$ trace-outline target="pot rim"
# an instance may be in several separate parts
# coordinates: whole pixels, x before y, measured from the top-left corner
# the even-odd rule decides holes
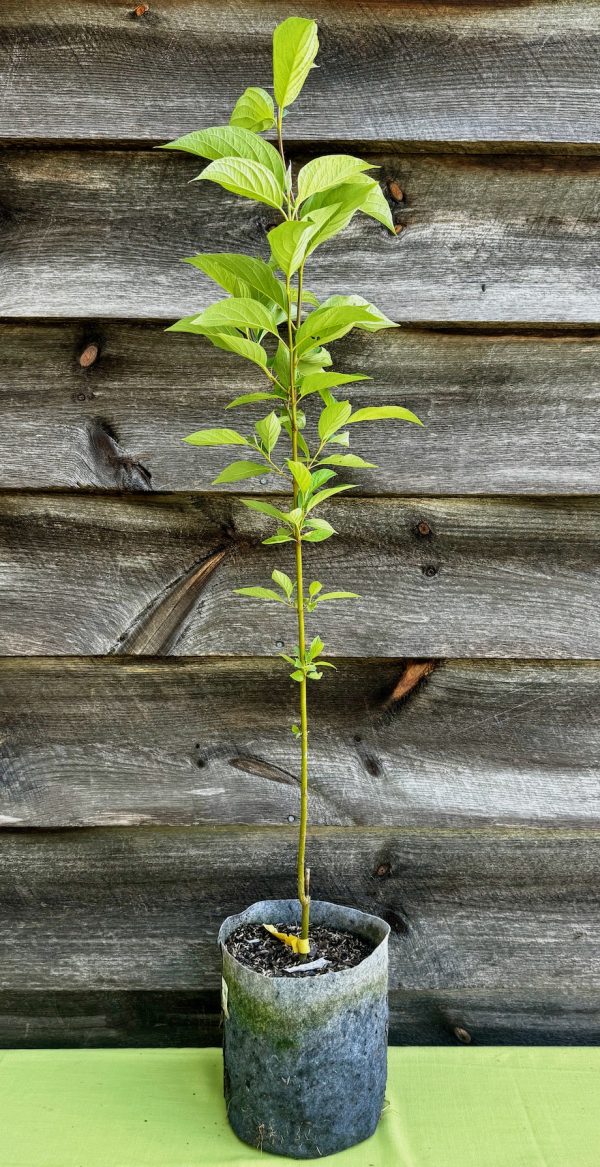
[[[315,984],[320,981],[322,989],[325,982],[332,984],[356,975],[358,970],[365,970],[369,964],[378,962],[381,950],[386,948],[391,930],[390,925],[380,917],[353,907],[329,901],[311,900],[311,909],[317,909],[318,916],[330,910],[349,913],[357,924],[363,922],[365,930],[353,929],[349,922],[345,929],[370,940],[376,945],[372,951],[357,964],[343,970],[322,973],[319,977],[272,977],[241,962],[229,950],[226,945],[227,938],[243,923],[253,923],[258,921],[248,920],[248,915],[258,908],[275,909],[277,905],[283,906],[287,911],[300,917],[300,905],[296,899],[272,899],[256,901],[240,912],[226,917],[219,930],[217,941],[222,954],[247,976],[256,977],[261,983],[283,981],[288,985],[293,984],[304,985],[308,982]],[[370,926],[373,931],[377,930],[381,936],[378,940],[366,929]],[[290,923],[298,922],[291,919]]]

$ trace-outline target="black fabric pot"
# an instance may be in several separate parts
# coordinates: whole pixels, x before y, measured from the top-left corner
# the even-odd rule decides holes
[[[374,1133],[383,1106],[387,1067],[387,1030],[388,924],[377,917],[338,905],[313,900],[310,922],[355,933],[377,944],[373,952],[355,968],[316,977],[268,977],[241,964],[226,949],[227,938],[242,924],[271,923],[288,925],[300,923],[300,909],[297,900],[261,901],[224,921],[218,936],[223,958],[224,1088],[229,1121],[236,1134],[247,1143],[262,1150],[295,1158],[312,1158],[332,1154],[362,1141]]]

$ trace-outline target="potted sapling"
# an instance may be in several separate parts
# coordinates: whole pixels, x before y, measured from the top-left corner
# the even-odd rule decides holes
[[[318,51],[317,25],[311,20],[291,17],[275,28],[273,38],[273,96],[262,88],[248,88],[234,106],[229,125],[186,134],[162,148],[188,151],[209,161],[197,178],[269,207],[279,220],[267,233],[268,257],[229,253],[198,254],[186,261],[217,283],[227,296],[171,326],[170,331],[193,333],[253,364],[263,379],[262,388],[236,397],[227,408],[258,413],[253,427],[203,429],[183,439],[194,447],[235,447],[235,456],[214,481],[227,485],[269,475],[280,490],[274,498],[244,497],[241,503],[273,522],[271,532],[261,541],[278,555],[268,585],[236,588],[247,603],[286,605],[295,625],[296,641],[283,656],[297,697],[297,716],[290,730],[297,742],[300,804],[295,898],[261,901],[224,921],[219,934],[223,965],[224,1085],[229,1123],[245,1143],[294,1158],[310,1158],[333,1153],[363,1140],[374,1132],[382,1109],[386,1077],[388,923],[354,908],[311,899],[307,851],[310,690],[333,665],[324,658],[324,644],[312,624],[322,605],[359,597],[312,577],[319,544],[335,535],[329,499],[352,488],[337,473],[372,467],[349,447],[361,424],[389,419],[421,424],[413,413],[401,406],[355,408],[346,397],[349,384],[367,379],[364,374],[335,372],[328,346],[354,329],[376,332],[396,325],[358,294],[339,293],[320,302],[305,284],[312,257],[361,212],[394,232],[390,209],[369,163],[347,154],[324,155],[306,162],[294,176],[284,151],[283,120],[305,83]],[[277,143],[260,136],[273,130]]]

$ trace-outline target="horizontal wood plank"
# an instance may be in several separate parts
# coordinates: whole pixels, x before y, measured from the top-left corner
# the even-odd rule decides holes
[[[299,819],[298,748],[288,730],[296,715],[297,692],[277,662],[264,661],[71,660],[3,660],[0,669],[0,701],[2,788],[0,828],[173,824],[286,825]],[[398,661],[339,662],[334,678],[311,693],[311,822],[317,825],[367,827],[498,825],[594,825],[600,816],[600,665],[441,661],[434,668]]]
[[[335,655],[409,657],[542,657],[594,659],[600,657],[599,594],[600,501],[596,499],[535,500],[361,499],[342,496],[322,508],[340,535],[306,551],[306,578],[359,593],[363,598],[343,605],[324,604],[310,622]],[[0,498],[0,652],[4,655],[102,655],[112,652],[151,655],[272,656],[293,637],[292,613],[283,606],[234,596],[234,587],[268,582],[273,566],[293,570],[289,547],[265,549],[259,540],[272,529],[272,521],[252,513],[232,496],[143,494],[130,496],[1,494]]]
[[[336,366],[351,372],[368,371],[373,381],[351,389],[355,404],[405,403],[427,423],[424,431],[408,426],[364,426],[353,436],[353,446],[380,467],[376,474],[358,470],[353,477],[364,493],[552,493],[596,493],[600,479],[600,438],[597,425],[600,397],[598,373],[599,336],[495,334],[421,330],[408,327],[371,337],[365,334],[346,339],[336,347]],[[223,463],[223,452],[190,450],[180,439],[194,429],[224,423],[225,408],[234,393],[256,390],[265,384],[256,368],[212,347],[202,337],[165,336],[161,325],[66,321],[55,324],[7,323],[0,326],[0,489],[100,488],[172,490],[210,489],[215,472]],[[265,411],[259,405],[234,420],[243,428]],[[94,363],[82,368],[79,359],[93,344],[98,350]]]
[[[296,4],[293,13],[317,18],[321,34],[320,70],[312,74],[297,112],[295,107],[286,128],[292,138],[359,138],[599,142],[598,79],[600,52],[597,7],[582,0],[559,0],[518,5],[409,3],[328,4]],[[215,5],[204,0],[164,0],[135,20],[132,6],[101,0],[91,5],[82,0],[3,0],[2,61],[6,75],[0,134],[11,138],[158,139],[227,120],[234,101],[247,84],[271,84],[270,44],[273,25],[289,15],[289,5],[252,0]]]
[[[363,216],[357,217],[344,235],[323,248],[307,267],[307,278],[317,294],[359,291],[397,321],[533,322],[596,323],[600,322],[600,244],[597,203],[600,160],[407,154],[372,155],[384,183],[393,177],[401,187],[404,202],[394,205],[401,234],[397,236]],[[7,317],[107,317],[173,319],[203,308],[214,298],[212,285],[178,257],[209,249],[266,252],[265,236],[277,213],[243,201],[212,186],[188,182],[199,170],[198,159],[169,152],[8,150],[0,166],[0,205],[2,209],[3,280],[0,290],[0,315]]]
[[[204,991],[218,986],[219,958],[216,937],[221,918],[255,900],[294,894],[295,830],[278,828],[101,829],[71,832],[15,832],[4,835],[0,849],[0,987],[4,990],[93,990]],[[313,897],[348,903],[383,915],[391,922],[390,989],[494,989],[496,995],[525,989],[543,996],[568,987],[573,993],[600,989],[600,832],[592,830],[389,830],[313,828],[308,848]]]
[[[37,990],[0,991],[0,1048],[40,1048],[206,1046],[220,1045],[222,1040],[219,991],[203,991]],[[600,1039],[600,991],[578,990],[574,997],[569,989],[558,986],[541,994],[534,989],[517,991],[454,990],[412,991],[397,989],[390,994],[390,1043],[406,1045],[457,1045],[467,1040],[480,1045],[597,1045]]]

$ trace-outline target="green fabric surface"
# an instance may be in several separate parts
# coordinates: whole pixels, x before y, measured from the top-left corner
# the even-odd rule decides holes
[[[213,1049],[0,1051],[0,1163],[5,1167],[250,1167],[262,1162],[267,1167],[291,1161],[248,1149],[228,1130],[221,1090],[221,1052]],[[387,1106],[374,1138],[327,1160],[341,1167],[597,1167],[600,1162],[600,1048],[390,1048]]]

